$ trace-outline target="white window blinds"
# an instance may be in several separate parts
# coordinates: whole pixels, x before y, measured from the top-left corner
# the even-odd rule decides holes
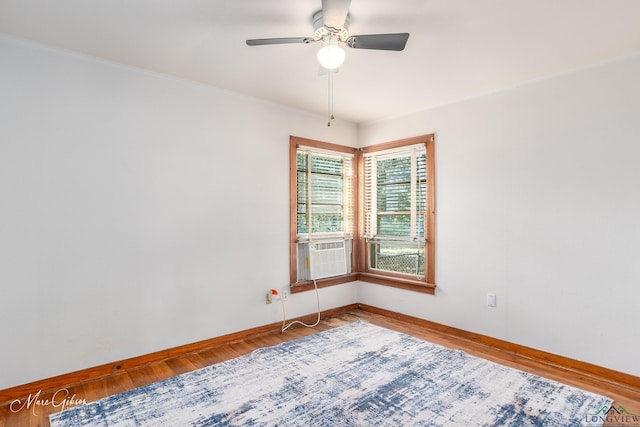
[[[365,153],[364,158],[364,225],[365,237],[370,240],[386,240],[424,242],[425,236],[425,218],[427,195],[427,173],[426,150],[424,144],[415,145],[377,152]]]
[[[353,233],[353,156],[304,147],[298,147],[296,155],[297,189],[297,228],[298,238],[307,239],[314,235],[335,235],[348,236]]]

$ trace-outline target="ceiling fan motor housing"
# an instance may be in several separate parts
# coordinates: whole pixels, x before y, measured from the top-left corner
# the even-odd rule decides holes
[[[342,28],[335,28],[324,25],[323,15],[323,11],[320,10],[314,14],[312,18],[315,38],[318,40],[324,39],[326,36],[335,37],[340,41],[345,42],[348,36],[348,31],[350,20],[350,15],[348,14],[346,18]]]

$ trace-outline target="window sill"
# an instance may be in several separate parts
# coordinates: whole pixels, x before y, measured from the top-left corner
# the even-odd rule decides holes
[[[351,273],[345,275],[316,280],[318,288],[322,288],[341,284],[351,282],[358,280],[358,273]],[[310,281],[304,281],[293,283],[290,287],[290,291],[292,294],[311,290],[315,289],[313,281],[309,280]]]
[[[436,286],[437,285],[405,278],[393,277],[384,275],[371,273],[352,273],[346,275],[333,277],[324,279],[320,279],[316,281],[318,288],[328,287],[351,282],[358,280],[365,282],[383,285],[427,294],[434,295]],[[302,281],[290,285],[290,292],[293,294],[313,290],[314,286],[313,281]]]
[[[357,273],[357,279],[365,282],[378,284],[408,290],[434,295],[435,291],[436,285],[416,280],[405,278],[393,277],[379,274],[369,273]]]

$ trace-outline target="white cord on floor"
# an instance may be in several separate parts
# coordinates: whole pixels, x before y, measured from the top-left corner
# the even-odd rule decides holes
[[[318,325],[320,321],[321,314],[320,313],[320,305],[318,287],[316,281],[317,280],[313,280],[314,285],[317,299],[317,320],[314,324],[310,325],[305,323],[298,320],[295,320],[286,325],[286,317],[285,304],[283,300],[281,299],[282,308],[283,312],[283,322],[281,332],[285,332],[288,328],[295,324],[299,324],[306,327],[314,327]]]

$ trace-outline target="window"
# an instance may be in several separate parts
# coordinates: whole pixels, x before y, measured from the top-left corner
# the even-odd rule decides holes
[[[435,273],[434,206],[435,195],[433,134],[363,148],[361,172],[363,187],[362,233],[360,237],[364,253],[362,280],[426,292],[433,294]]]
[[[292,137],[290,145],[290,196],[291,230],[290,235],[291,275],[292,291],[311,289],[309,267],[310,243],[336,238],[344,242],[347,253],[347,273],[321,281],[319,287],[355,280],[359,280],[434,294],[435,285],[434,196],[434,153],[433,134],[419,137],[372,146],[357,150],[349,147]]]
[[[386,152],[368,153],[364,155],[365,238],[367,241],[369,253],[368,262],[371,269],[410,275],[419,279],[424,276],[425,267],[424,246],[425,239],[426,183],[426,147],[422,145],[414,145]]]
[[[291,217],[295,219],[291,227],[291,283],[304,284],[310,280],[312,274],[309,263],[310,242],[342,242],[346,253],[346,273],[351,273],[352,267],[354,220],[354,154],[356,150],[352,148],[295,137],[291,137],[290,148],[291,187]],[[348,281],[343,279],[336,280],[341,282]]]

